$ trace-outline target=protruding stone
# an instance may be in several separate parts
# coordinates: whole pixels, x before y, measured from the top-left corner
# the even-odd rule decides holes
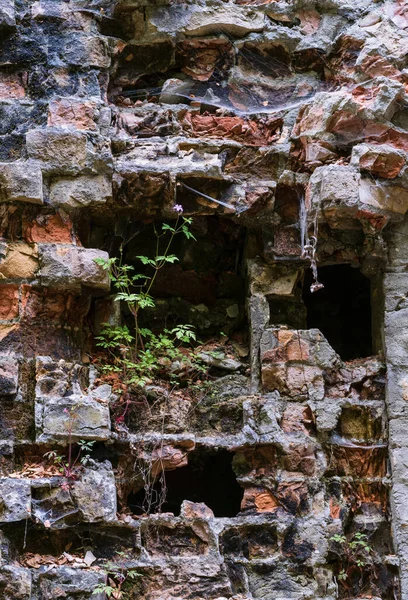
[[[163,471],[170,471],[187,466],[188,462],[187,454],[186,450],[166,444],[167,445],[162,445],[154,449],[150,456],[146,453],[146,458],[152,463],[152,475],[155,477]]]
[[[270,265],[258,259],[248,261],[248,267],[250,283],[250,288],[251,294],[264,294],[270,296],[293,297],[296,285],[301,274],[300,270],[278,265]]]
[[[408,190],[400,186],[389,184],[379,185],[371,180],[363,178],[359,171],[354,166],[330,165],[317,168],[311,176],[308,191],[308,197],[312,205],[322,212],[331,227],[337,229],[358,229],[360,218],[372,218],[374,223],[377,218],[382,217],[383,225],[387,222],[383,217],[393,218],[397,215],[405,214],[408,208]]]
[[[6,73],[0,73],[0,100],[6,100],[13,99],[13,100],[25,97],[25,89],[22,83],[21,78],[17,75],[10,74]]]
[[[400,174],[401,170],[406,163],[406,158],[404,153],[396,149],[392,146],[386,145],[377,145],[361,144],[353,147],[351,164],[356,166],[363,170],[383,178],[392,179],[396,177]]]
[[[95,102],[87,101],[76,98],[55,98],[49,103],[48,126],[55,126],[69,128],[73,127],[80,130],[88,130],[95,131],[97,128],[95,121],[97,111]]]
[[[249,487],[244,489],[244,494],[241,506],[241,511],[253,510],[260,513],[269,512],[273,512],[277,510],[279,506],[279,502],[275,496],[270,492],[262,488]]]
[[[232,5],[234,6],[225,6],[203,7],[199,5],[182,5],[178,7],[164,7],[158,10],[154,10],[149,19],[151,23],[157,31],[169,33],[180,31],[189,36],[203,36],[222,33],[234,36],[244,36],[250,33],[262,31],[265,26],[265,15],[260,11],[256,11],[251,7]]]
[[[181,517],[187,519],[209,519],[214,517],[214,513],[205,503],[201,502],[200,503],[192,502],[188,500],[184,500],[181,505],[180,514]]]
[[[0,593],[3,600],[26,600],[31,597],[32,589],[32,575],[30,569],[25,568],[14,565],[3,565],[0,569]]]
[[[51,569],[40,570],[37,576],[37,583],[39,591],[39,597],[43,600],[54,600],[57,592],[60,598],[88,598],[91,600],[103,600],[106,596],[105,592],[94,593],[96,588],[106,583],[106,575],[104,571],[99,571],[62,566]]]
[[[192,15],[184,29],[184,34],[192,36],[204,36],[213,33],[218,33],[221,31],[228,34],[243,36],[249,33],[262,31],[265,25],[264,20],[264,16],[262,12],[254,11],[250,8],[233,6],[234,7],[222,7],[218,6],[213,9],[199,10]]]
[[[0,288],[0,320],[9,320],[17,318],[19,313],[19,295],[18,286],[15,284],[8,285],[2,285]]]
[[[370,179],[362,179],[360,183],[359,192],[359,197],[361,204],[370,207],[378,211],[386,211],[392,214],[403,215],[408,211],[408,189],[401,186],[393,185],[379,185]]]
[[[76,33],[66,39],[64,51],[64,58],[68,64],[78,66],[82,68],[87,67],[95,67],[104,69],[109,67],[111,63],[111,59],[107,40],[105,38],[89,34],[78,34]]]
[[[103,251],[68,245],[44,244],[39,244],[40,269],[39,274],[44,285],[52,287],[78,288],[82,285],[87,287],[107,290],[111,287],[107,271],[94,261],[99,258],[108,259],[108,254]]]
[[[17,395],[18,383],[18,377],[19,371],[17,357],[12,355],[0,355],[0,397]]]
[[[260,353],[262,368],[262,383],[265,391],[271,391],[278,390],[282,395],[298,398],[307,397],[316,401],[324,399],[324,389],[323,370],[333,368],[341,364],[338,356],[318,329],[295,331],[284,328],[276,329],[267,329],[262,336],[260,346]]]
[[[206,365],[226,371],[231,372],[236,372],[242,367],[242,363],[234,359],[225,357],[225,355],[215,356],[205,352],[200,352],[199,357]]]

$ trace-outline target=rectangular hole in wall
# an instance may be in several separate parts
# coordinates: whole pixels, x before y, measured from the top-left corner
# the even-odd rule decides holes
[[[311,270],[307,271],[304,278],[303,299],[307,312],[307,328],[316,328],[320,330],[334,349],[344,361],[371,356],[373,352],[372,332],[371,287],[371,282],[359,269],[345,264],[341,265],[333,265],[319,268],[319,280],[325,287],[313,293],[309,290],[313,280]]]

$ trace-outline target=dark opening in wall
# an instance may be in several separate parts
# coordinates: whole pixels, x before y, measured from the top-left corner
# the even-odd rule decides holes
[[[295,329],[306,329],[306,308],[302,300],[303,282],[300,278],[294,289],[293,295],[284,297],[276,295],[273,295],[268,297],[270,311],[270,324],[273,326],[282,325],[286,325],[290,328]]]
[[[233,453],[223,450],[211,450],[200,448],[188,454],[188,466],[179,468],[165,473],[165,484],[167,489],[166,500],[161,507],[161,512],[173,512],[177,517],[180,513],[181,504],[185,499],[194,502],[203,502],[212,509],[216,517],[234,517],[239,513],[244,490],[239,486],[232,468]],[[135,514],[141,513],[139,507],[143,505],[145,490],[141,490],[135,494],[131,494],[128,498],[128,505]],[[157,496],[160,496],[160,484],[157,483]],[[158,507],[154,507],[152,512],[158,512]]]
[[[140,311],[140,326],[148,328],[157,334],[162,333],[164,328],[170,329],[179,324],[187,323],[195,327],[197,333],[204,341],[210,336],[219,336],[220,330],[230,335],[239,330],[245,331],[245,285],[241,266],[246,230],[229,219],[214,215],[200,216],[196,215],[190,227],[196,240],[187,239],[184,235],[175,236],[170,251],[178,260],[159,271],[151,291],[156,307]],[[119,248],[123,244],[123,263],[132,267],[136,273],[152,276],[152,269],[144,265],[137,257],[143,255],[151,258],[156,256],[156,239],[152,223],[133,219],[128,214],[127,219],[100,225],[91,221],[81,240],[82,244],[107,251],[111,258],[120,257]],[[125,303],[118,304],[97,298],[91,316],[95,323],[95,331],[100,332],[100,324],[118,316],[119,310],[122,321],[132,332],[134,325],[133,318]],[[169,235],[160,241],[159,254],[164,251],[169,240]],[[154,224],[157,231],[161,233],[162,221],[157,219]],[[166,222],[174,227],[176,221],[168,218]],[[131,292],[138,292],[136,286]]]
[[[324,288],[314,293],[309,290],[312,282],[312,271],[307,272],[304,279],[303,298],[307,311],[307,328],[318,328],[343,360],[351,360],[372,355],[371,308],[370,280],[362,274],[359,270],[348,265],[335,265],[319,268],[319,280],[324,284]]]

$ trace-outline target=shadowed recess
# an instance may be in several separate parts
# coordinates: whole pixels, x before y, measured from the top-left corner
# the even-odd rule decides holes
[[[348,265],[334,265],[325,267],[319,268],[319,280],[324,284],[324,288],[314,293],[309,292],[312,281],[312,275],[310,271],[306,273],[303,292],[303,298],[307,311],[307,328],[318,328],[343,360],[351,360],[372,355],[370,280],[362,274],[359,270]]]
[[[211,450],[199,448],[188,455],[189,465],[172,471],[166,472],[165,476],[167,491],[166,500],[161,508],[161,512],[173,512],[177,517],[180,513],[181,504],[185,499],[194,502],[203,502],[212,509],[216,517],[234,517],[239,513],[244,490],[237,483],[232,467],[233,453],[223,450]],[[136,514],[143,501],[144,490],[128,496],[128,505]],[[156,507],[152,512],[158,512]]]

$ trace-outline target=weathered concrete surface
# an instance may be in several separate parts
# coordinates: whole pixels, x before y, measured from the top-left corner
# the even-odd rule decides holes
[[[408,561],[408,548],[406,498],[408,491],[407,469],[406,462],[408,454],[408,442],[406,434],[406,405],[408,396],[406,390],[407,381],[406,374],[408,357],[407,353],[406,334],[408,324],[406,311],[404,307],[406,274],[404,273],[408,259],[408,255],[404,239],[408,230],[406,220],[402,223],[394,226],[389,233],[390,237],[389,258],[384,283],[384,293],[386,300],[384,333],[386,357],[388,368],[387,391],[387,402],[389,418],[390,455],[393,477],[393,483],[390,500],[393,513],[393,531],[400,559],[401,587],[402,598],[408,597],[408,578],[406,573]]]

